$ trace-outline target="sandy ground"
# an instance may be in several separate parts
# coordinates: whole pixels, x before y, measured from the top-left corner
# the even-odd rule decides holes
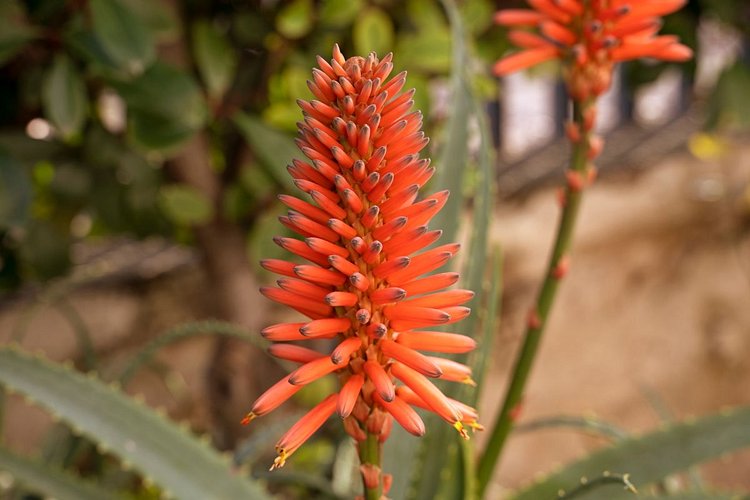
[[[744,145],[720,160],[702,162],[682,153],[643,173],[613,176],[599,182],[586,195],[572,253],[572,270],[561,288],[526,395],[522,420],[561,414],[594,415],[634,432],[653,428],[661,422],[661,405],[677,418],[710,413],[729,406],[750,403],[750,247],[747,190],[750,167],[750,149]],[[518,347],[524,321],[540,279],[558,212],[553,192],[543,191],[516,205],[502,206],[496,215],[493,236],[506,248],[504,322],[495,347],[496,354],[490,379],[504,388],[512,357]],[[601,439],[560,429],[512,436],[494,483],[497,492],[526,483],[536,476],[602,445]],[[746,453],[707,469],[709,478],[724,487],[750,488],[750,454]],[[485,420],[492,423],[501,391],[486,391],[481,410]]]
[[[683,153],[645,171],[610,175],[598,182],[586,195],[572,256],[572,270],[561,289],[525,399],[523,420],[562,414],[593,414],[632,431],[646,430],[660,424],[655,399],[677,417],[706,414],[728,406],[750,403],[750,253],[748,183],[750,179],[750,146],[737,144],[721,159],[701,162]],[[172,325],[206,316],[205,279],[194,267],[140,286],[89,289],[76,292],[67,298],[94,337],[95,345],[107,366],[116,367],[148,339]],[[492,422],[526,315],[538,285],[558,211],[553,190],[541,190],[525,200],[500,205],[495,216],[492,237],[502,244],[507,257],[502,327],[497,337],[489,382],[493,390],[486,391],[481,406],[484,422]],[[164,406],[178,420],[189,420],[195,429],[206,430],[205,374],[211,350],[208,339],[196,339],[167,348],[160,356],[160,368],[142,371],[130,389],[143,394],[150,404]],[[567,430],[547,430],[512,437],[494,482],[492,498],[603,444],[601,439]],[[24,344],[57,360],[72,358],[77,348],[71,325],[56,307],[42,305],[31,317]],[[6,436],[11,446],[29,451],[39,445],[48,419],[44,414],[14,399],[8,409]],[[750,453],[707,467],[707,478],[723,487],[750,487]],[[19,307],[0,309],[0,341],[8,341],[21,319]]]

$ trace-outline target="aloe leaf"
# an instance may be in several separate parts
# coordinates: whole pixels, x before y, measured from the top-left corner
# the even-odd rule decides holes
[[[478,330],[478,321],[483,314],[482,336],[477,339],[479,347],[468,356],[468,364],[472,369],[478,390],[465,391],[462,399],[473,406],[477,404],[481,387],[487,370],[488,360],[493,348],[492,340],[499,325],[500,303],[502,291],[502,255],[499,249],[495,250],[493,271],[489,294],[485,293],[485,270],[487,259],[489,230],[492,208],[494,204],[494,173],[492,159],[492,144],[487,123],[477,98],[472,100],[474,114],[479,122],[480,140],[478,182],[479,190],[475,199],[473,227],[471,238],[471,254],[466,264],[465,273],[470,289],[481,290],[472,305],[477,304],[473,318],[464,331],[471,335]]]
[[[469,57],[464,29],[459,11],[452,0],[443,0],[443,5],[450,22],[453,47],[453,64],[451,84],[453,95],[452,113],[447,128],[447,141],[440,157],[441,166],[438,170],[437,186],[441,189],[449,189],[452,195],[436,219],[435,226],[442,228],[445,241],[454,241],[457,235],[463,202],[463,187],[464,169],[468,156],[468,124],[473,96],[464,71],[464,66]],[[459,500],[465,498],[462,484],[460,438],[455,430],[433,415],[429,415],[426,422],[429,431],[420,442],[416,462],[412,451],[411,456],[404,456],[401,460],[410,460],[418,465],[410,467],[413,471],[411,497],[415,500],[432,500],[438,498],[449,500]],[[469,260],[477,259],[483,263],[486,258],[486,244],[482,247],[473,240]],[[472,331],[478,320],[475,313],[462,323],[461,331]],[[445,393],[453,397],[464,391],[455,387],[446,388]],[[479,291],[482,281],[481,275],[476,274],[477,283],[466,283]],[[480,223],[486,214],[477,214]],[[474,303],[480,303],[481,297],[475,297]],[[397,470],[406,470],[404,466]]]
[[[65,298],[61,298],[55,305],[57,309],[67,320],[75,334],[78,345],[83,357],[83,368],[86,370],[92,370],[97,367],[98,361],[90,332],[83,319],[73,305]]]
[[[275,484],[289,485],[297,487],[303,486],[308,489],[317,491],[317,494],[313,497],[320,500],[346,500],[351,497],[339,495],[333,491],[328,481],[324,478],[318,475],[306,472],[290,470],[275,471],[271,472],[263,470],[257,473],[258,477]]]
[[[476,406],[478,402],[481,388],[483,387],[491,355],[494,347],[492,341],[498,329],[499,324],[502,290],[503,257],[500,248],[495,248],[493,260],[491,279],[482,312],[484,314],[481,335],[478,339],[478,348],[469,355],[468,364],[472,369],[473,377],[477,385],[477,390],[467,393],[462,400],[472,406]]]
[[[451,113],[445,132],[446,141],[438,160],[439,166],[436,171],[435,185],[439,190],[448,189],[451,194],[446,204],[433,220],[433,224],[443,230],[443,241],[456,241],[463,204],[463,184],[465,168],[468,156],[468,125],[471,101],[471,90],[464,71],[464,66],[469,57],[462,22],[455,4],[452,0],[442,0],[451,24],[452,54],[452,63],[451,86],[452,94]]]
[[[176,342],[197,336],[206,335],[217,335],[234,337],[263,348],[268,344],[259,336],[249,335],[247,331],[230,323],[214,320],[182,324],[158,336],[138,352],[128,364],[119,377],[120,384],[124,386],[128,383],[143,364],[148,362],[163,348]]]
[[[588,478],[581,478],[580,484],[573,489],[566,491],[562,491],[558,493],[558,500],[570,500],[576,498],[581,498],[587,494],[599,489],[604,485],[617,485],[622,487],[623,491],[627,491],[632,496],[638,495],[638,491],[630,481],[628,474],[621,475],[619,474],[612,474],[605,472],[600,476],[592,479]]]
[[[0,469],[9,473],[20,483],[26,486],[29,490],[62,500],[99,500],[106,498],[114,500],[122,497],[109,490],[92,483],[56,467],[51,467],[37,460],[18,455],[3,447],[0,447]]]
[[[233,119],[246,141],[251,147],[266,172],[281,186],[288,192],[294,191],[295,187],[290,176],[286,170],[286,166],[294,159],[298,152],[298,148],[291,137],[286,134],[268,126],[256,117],[240,112],[234,115]]]
[[[668,426],[640,437],[634,437],[621,440],[611,447],[604,448],[524,489],[514,496],[514,500],[534,500],[542,498],[557,498],[558,492],[574,489],[582,478],[600,477],[605,471],[615,474],[627,474],[638,490],[673,473],[687,469],[691,466],[750,445],[750,406],[734,410]],[[585,499],[604,498],[613,500],[629,498],[619,487],[603,486],[595,493],[578,496]]]
[[[23,394],[50,411],[53,415],[69,424],[73,429],[97,442],[102,449],[110,452],[144,476],[162,487],[167,494],[182,499],[222,499],[226,498],[259,499],[269,498],[257,485],[232,472],[227,461],[206,445],[190,436],[176,425],[153,411],[134,401],[121,392],[96,379],[30,355],[16,348],[0,349],[0,383],[9,389]]]
[[[618,440],[626,438],[630,435],[628,432],[608,422],[596,418],[564,415],[559,415],[526,422],[516,425],[515,432],[529,432],[543,429],[560,427],[578,429],[604,437],[611,440]]]

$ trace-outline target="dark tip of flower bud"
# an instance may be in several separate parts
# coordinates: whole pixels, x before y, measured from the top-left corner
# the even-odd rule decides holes
[[[359,323],[364,325],[368,323],[371,317],[371,312],[366,309],[361,309],[356,312],[356,316],[357,320]]]
[[[608,36],[603,39],[602,44],[603,48],[611,48],[615,47],[618,43],[618,39],[614,37],[610,36]]]

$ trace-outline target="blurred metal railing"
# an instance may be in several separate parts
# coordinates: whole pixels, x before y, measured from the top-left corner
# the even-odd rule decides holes
[[[701,125],[700,115],[692,98],[692,89],[683,73],[670,67],[655,81],[635,91],[627,86],[622,72],[618,71],[612,89],[599,100],[599,132],[607,142],[604,152],[595,163],[602,172],[618,168],[642,168],[681,148],[687,140]],[[561,125],[567,114],[567,102],[561,82],[542,76],[514,75],[503,82],[503,94],[494,119],[495,137],[499,137],[498,188],[500,197],[510,197],[522,195],[537,187],[551,183],[562,178],[568,157],[568,145]]]

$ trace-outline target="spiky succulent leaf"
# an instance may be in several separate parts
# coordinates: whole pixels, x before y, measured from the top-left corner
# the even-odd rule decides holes
[[[24,485],[31,491],[61,500],[99,500],[105,498],[115,500],[122,497],[116,493],[85,480],[59,468],[48,465],[40,461],[16,454],[4,447],[0,447],[0,471],[5,471],[11,474],[15,480]]]
[[[470,57],[463,22],[455,2],[451,0],[442,0],[450,23],[453,47],[452,53],[453,63],[451,82],[453,98],[449,122],[447,127],[446,144],[441,153],[436,188],[451,190],[451,196],[446,205],[436,218],[435,225],[444,229],[443,237],[452,240],[456,238],[464,204],[463,188],[468,152],[469,123],[472,112],[473,95],[465,70],[465,63]],[[428,425],[432,430],[419,442],[418,466],[412,468],[413,474],[410,498],[417,500],[430,499],[453,500],[472,498],[466,496],[468,484],[463,468],[461,439],[451,429],[441,425],[437,418],[431,417],[434,425]],[[474,226],[467,262],[474,262],[474,269],[484,267],[487,255],[486,229],[489,222],[489,212],[491,192],[489,185],[491,181],[489,174],[483,183],[487,188],[477,191]],[[468,265],[468,278],[467,285],[471,290],[482,291],[483,272],[472,272],[472,265]],[[472,314],[459,328],[462,333],[474,332],[478,323],[478,314]],[[466,395],[460,388],[446,387],[446,395],[465,399]],[[484,293],[479,292],[472,302],[474,306],[482,303]],[[488,173],[480,169],[479,176],[484,177]],[[481,167],[488,167],[490,162],[482,162]],[[440,454],[433,450],[443,450]]]
[[[160,486],[169,494],[180,499],[222,499],[227,498],[264,499],[268,497],[257,485],[233,472],[226,460],[198,440],[193,438],[173,423],[92,376],[86,376],[73,370],[33,356],[18,349],[6,347],[0,350],[0,383],[9,389],[23,394],[81,433]]]
[[[576,488],[582,478],[599,477],[607,471],[614,474],[629,474],[630,481],[640,490],[670,474],[684,470],[691,466],[750,445],[750,406],[723,412],[698,419],[670,425],[645,435],[621,440],[611,447],[604,448],[524,489],[514,496],[514,500],[533,500],[543,498],[556,498],[559,492]],[[629,498],[630,493],[623,491],[620,486],[604,486],[588,494],[575,497],[582,499],[605,498],[614,500]]]
[[[119,382],[125,387],[141,366],[147,363],[163,348],[177,342],[198,336],[213,335],[233,337],[250,343],[260,348],[265,348],[268,342],[257,336],[251,335],[245,330],[230,323],[216,320],[209,320],[205,321],[193,322],[183,324],[162,333],[144,347],[132,358],[119,377]]]

